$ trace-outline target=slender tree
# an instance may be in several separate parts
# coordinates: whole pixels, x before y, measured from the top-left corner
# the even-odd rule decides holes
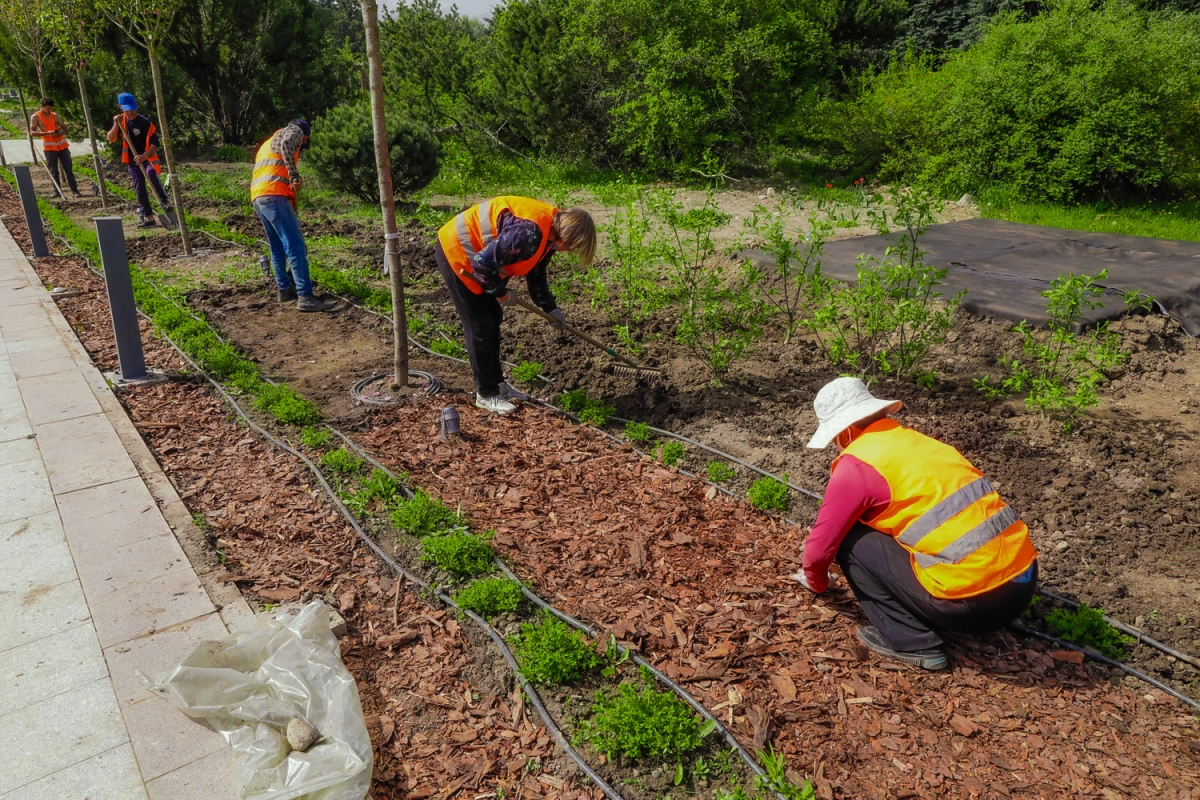
[[[178,0],[97,0],[98,8],[136,44],[146,51],[151,68],[163,152],[167,167],[175,209],[177,213],[184,254],[191,255],[191,245],[182,202],[179,177],[175,172],[161,74],[160,54],[181,4]]]
[[[377,5],[375,0],[360,0],[364,26],[373,122],[374,144],[385,235],[385,243],[392,296],[394,339],[394,374],[392,384],[393,390],[408,386],[408,341],[402,265],[400,260],[384,101],[384,92]]]
[[[10,36],[22,54],[29,58],[35,65],[41,96],[46,97],[44,70],[45,62],[51,52],[51,44],[39,19],[41,11],[47,0],[0,0],[0,21],[8,30]]]
[[[85,78],[86,67],[94,55],[102,28],[101,17],[93,0],[54,0],[54,3],[43,3],[39,13],[39,20],[47,36],[67,62],[74,68],[78,82],[88,136],[92,148],[94,170],[97,176],[103,208],[108,209],[108,194],[91,113]]]

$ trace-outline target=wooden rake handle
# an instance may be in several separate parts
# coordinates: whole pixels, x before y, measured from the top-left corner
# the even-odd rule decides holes
[[[574,335],[635,369],[645,369],[641,365],[637,364],[588,334],[572,326],[568,323],[561,322],[550,314],[546,312],[529,302],[517,296],[514,302],[521,307],[542,317],[557,327],[560,326]]]

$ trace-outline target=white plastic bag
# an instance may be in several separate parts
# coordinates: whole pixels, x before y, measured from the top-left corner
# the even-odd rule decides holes
[[[329,610],[320,601],[307,604],[294,617],[281,613],[267,623],[219,641],[201,642],[181,664],[147,686],[190,717],[207,721],[232,747],[240,796],[246,800],[363,800],[369,788],[373,755],[355,681],[341,661],[339,645],[330,628]],[[317,729],[320,737],[306,752],[291,752],[285,734],[289,719],[302,717]]]

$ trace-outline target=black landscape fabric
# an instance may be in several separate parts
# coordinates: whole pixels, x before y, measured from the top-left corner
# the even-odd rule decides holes
[[[1120,316],[1125,308],[1122,292],[1135,289],[1154,298],[1156,309],[1179,321],[1188,336],[1200,336],[1200,243],[1070,230],[987,219],[977,219],[933,225],[921,238],[919,246],[928,253],[925,263],[949,269],[942,293],[948,299],[964,289],[963,309],[979,316],[1028,322],[1044,327],[1048,320],[1045,298],[1041,296],[1056,276],[1066,272],[1096,276],[1106,267],[1109,271],[1100,307],[1084,313],[1082,328]],[[896,234],[833,241],[826,244],[821,269],[827,276],[851,282],[857,278],[856,265],[861,253],[880,258],[888,246],[896,241]],[[769,267],[762,251],[752,250],[741,255]]]

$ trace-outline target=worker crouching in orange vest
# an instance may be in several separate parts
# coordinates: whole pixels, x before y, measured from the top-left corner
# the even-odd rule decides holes
[[[440,228],[434,255],[463,326],[476,386],[476,405],[496,414],[509,414],[516,410],[514,403],[528,398],[505,381],[500,357],[502,306],[516,303],[516,292],[507,288],[510,277],[524,277],[532,302],[557,319],[560,329],[566,320],[548,285],[548,264],[554,252],[575,252],[586,266],[592,263],[596,247],[596,230],[591,216],[583,209],[560,210],[545,202],[517,196],[500,196],[473,206]]]
[[[858,639],[877,654],[930,670],[944,669],[949,663],[940,631],[961,635],[982,635],[1006,626],[1027,608],[1036,589],[1037,556],[1026,526],[984,475],[954,448],[908,428],[889,418],[903,404],[873,397],[861,379],[840,377],[822,388],[813,402],[820,425],[807,446],[820,449],[835,441],[842,453],[834,463],[824,500],[804,548],[803,570],[793,576],[813,592],[823,593],[834,578],[827,570],[835,556],[872,626],[858,628]]]

